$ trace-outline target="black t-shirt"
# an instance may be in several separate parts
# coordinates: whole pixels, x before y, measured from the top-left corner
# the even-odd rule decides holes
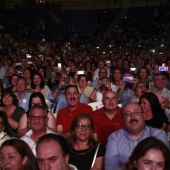
[[[98,143],[97,143],[85,150],[76,150],[72,147],[71,146],[70,151],[69,155],[70,155],[69,163],[76,166],[78,170],[90,170],[93,160],[96,149],[98,145]],[[100,146],[96,157],[100,157],[105,155],[105,146],[101,145]]]

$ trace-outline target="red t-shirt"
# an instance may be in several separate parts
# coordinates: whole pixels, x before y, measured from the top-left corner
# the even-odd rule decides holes
[[[63,133],[68,132],[70,129],[72,121],[78,114],[85,113],[91,115],[92,111],[92,108],[86,104],[79,103],[77,107],[74,111],[70,111],[68,107],[68,106],[60,110],[59,111],[57,115],[56,125],[62,125],[63,129]]]
[[[101,144],[105,145],[107,144],[107,140],[109,136],[111,133],[123,128],[124,127],[123,125],[122,114],[122,110],[119,106],[118,109],[117,107],[118,111],[116,115],[110,120],[104,112],[104,108],[102,108],[93,112],[92,113],[92,117],[94,124],[94,130],[97,135],[98,139],[98,140]]]

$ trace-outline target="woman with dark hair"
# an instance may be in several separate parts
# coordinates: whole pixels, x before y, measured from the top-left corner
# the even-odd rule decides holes
[[[143,110],[145,117],[145,124],[152,127],[162,129],[166,131],[169,123],[167,118],[165,114],[163,109],[162,109],[160,104],[159,101],[158,97],[153,93],[151,92],[147,92],[149,93],[145,93],[140,97],[140,101],[139,102],[143,109]]]
[[[21,127],[25,127],[27,123],[26,121],[25,123],[26,115],[25,110],[21,107],[18,106],[18,100],[15,94],[10,90],[4,90],[2,93],[1,97],[2,99],[2,103],[0,109],[0,111],[4,111],[6,114],[8,122],[8,124],[5,129],[5,130],[10,136],[14,137],[18,137],[17,135],[17,131],[19,126]]]
[[[56,132],[56,121],[54,116],[53,113],[48,111],[48,107],[45,101],[43,94],[39,92],[35,92],[31,94],[28,107],[29,107],[29,109],[27,113],[28,116],[28,114],[32,106],[38,105],[42,105],[45,109],[46,108],[48,120],[48,129],[51,131]],[[25,134],[29,129],[29,127],[27,125],[27,123],[25,127],[22,126],[21,128],[19,125],[18,130],[18,135],[21,136],[25,135]],[[24,121],[27,122],[27,117],[26,118]]]
[[[90,61],[86,61],[85,65],[85,69],[84,67],[87,77],[88,81],[92,81],[91,82],[93,81],[94,71],[92,68],[92,65]]]
[[[105,147],[94,140],[94,125],[92,120],[90,116],[86,114],[80,114],[76,116],[73,121],[70,130],[70,136],[68,140],[69,147],[70,149],[70,154],[69,152],[70,158],[69,163],[74,165],[80,170],[90,170],[94,169],[103,170],[104,168],[104,161]],[[96,156],[95,158],[95,154],[96,152]]]
[[[18,78],[18,74],[14,74],[10,77],[9,78],[9,82],[11,86],[11,87],[6,88],[13,91],[11,92],[16,92],[17,90],[16,91],[16,86]]]
[[[30,87],[32,74],[30,69],[28,68],[26,68],[23,73],[23,75],[25,78],[27,82],[27,88],[29,88]]]
[[[0,150],[1,158],[0,156],[1,162],[1,166],[2,170],[10,169],[13,170],[39,170],[38,164],[36,158],[32,152],[29,146],[23,141],[19,139],[10,139],[12,140],[8,140],[3,143]]]
[[[46,83],[45,82],[41,74],[37,72],[38,73],[36,73],[32,76],[31,85],[31,89],[28,90],[33,93],[34,92],[41,92],[44,96],[45,100],[48,100],[48,96],[50,92],[50,90],[48,86],[44,84]]]
[[[154,170],[170,170],[170,151],[168,147],[161,141],[153,137],[149,137],[143,140],[136,146],[129,159],[129,161],[126,166],[126,169],[129,170]]]

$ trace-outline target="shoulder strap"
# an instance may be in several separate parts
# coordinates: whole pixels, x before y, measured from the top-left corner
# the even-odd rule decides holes
[[[94,165],[96,158],[100,145],[100,143],[99,143],[96,149],[93,160],[91,167],[91,169]]]

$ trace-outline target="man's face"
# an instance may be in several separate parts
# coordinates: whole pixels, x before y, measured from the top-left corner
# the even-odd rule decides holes
[[[155,76],[153,80],[154,82],[154,86],[157,88],[163,89],[165,83],[165,79],[164,76],[160,75],[161,76]]]
[[[115,93],[111,91],[107,91],[109,92],[104,93],[103,97],[103,101],[102,99],[105,110],[116,110],[117,108],[118,100],[117,102],[117,97]]]
[[[58,143],[52,140],[51,140],[47,142],[45,141],[41,143],[37,146],[37,151],[36,149],[38,163],[39,167],[40,170],[67,170],[68,165],[69,157],[68,155],[64,156],[63,155],[61,148]]]
[[[68,105],[73,107],[78,105],[79,101],[79,93],[75,87],[71,87],[67,89],[65,96],[66,100],[68,103]]]
[[[48,123],[48,119],[46,115],[45,116],[45,111],[43,109],[39,108],[35,108],[31,110],[29,114],[28,123],[29,127],[34,131],[32,132],[36,131],[34,132],[40,132],[46,129],[47,123]]]
[[[140,105],[136,103],[130,103],[126,105],[125,106],[123,109],[123,121],[126,129],[129,134],[137,134],[143,131],[144,129],[145,122],[144,115],[142,112],[142,109]]]
[[[122,67],[123,63],[123,61],[119,59],[117,62],[117,66],[120,67]]]
[[[17,82],[16,87],[18,92],[25,92],[27,88],[27,84],[25,80],[21,79],[20,78]]]
[[[104,78],[107,78],[107,73],[106,69],[100,69],[99,72],[99,78],[100,80]]]

